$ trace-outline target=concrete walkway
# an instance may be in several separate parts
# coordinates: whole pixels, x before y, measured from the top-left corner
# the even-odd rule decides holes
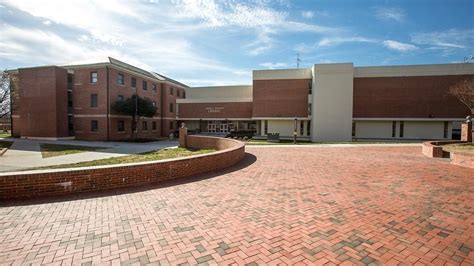
[[[109,142],[68,140],[54,141],[39,140],[13,139],[14,143],[0,159],[0,172],[15,171],[29,168],[74,163],[89,161],[107,158],[124,156],[132,154],[141,153],[166,148],[174,148],[179,144],[175,141],[162,141],[142,143]],[[60,156],[46,158],[42,158],[40,147],[40,143],[97,147],[103,147],[104,149]]]

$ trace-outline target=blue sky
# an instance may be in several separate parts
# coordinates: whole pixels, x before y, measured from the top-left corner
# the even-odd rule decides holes
[[[302,68],[317,63],[352,62],[357,66],[463,62],[463,57],[474,54],[474,0],[416,0],[396,1],[330,0],[316,1],[254,0],[250,1],[184,0],[164,1],[160,0],[138,1],[102,0],[98,1],[78,0],[43,1],[35,0],[0,0],[0,65],[2,69],[30,66],[104,61],[108,55],[143,68],[164,74],[192,86],[206,85],[251,84],[251,69],[284,68],[296,68],[296,53],[300,54]]]

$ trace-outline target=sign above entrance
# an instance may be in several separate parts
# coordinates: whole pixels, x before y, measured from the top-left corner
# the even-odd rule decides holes
[[[223,107],[208,107],[204,108],[206,109],[208,113],[219,113],[225,108]]]

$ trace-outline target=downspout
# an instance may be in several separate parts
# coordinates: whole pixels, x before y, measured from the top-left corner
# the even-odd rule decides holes
[[[110,110],[109,99],[109,69],[107,65],[106,67],[106,76],[107,82],[106,86],[107,100],[106,102],[107,106],[107,113],[106,117],[107,121],[107,141],[109,141],[110,137],[109,126],[110,128],[109,114]]]
[[[161,97],[160,111],[161,121],[161,136],[164,137],[164,95],[165,97],[164,90],[165,86],[163,85],[166,83],[162,83],[161,85],[160,83]]]

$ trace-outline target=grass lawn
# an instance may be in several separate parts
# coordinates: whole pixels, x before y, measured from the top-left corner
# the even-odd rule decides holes
[[[0,138],[4,138],[11,137],[11,134],[9,133],[0,133]]]
[[[0,149],[7,148],[9,148],[13,143],[14,142],[4,141],[0,141]]]
[[[474,154],[474,143],[460,143],[456,144],[451,144],[443,145],[443,150],[450,152],[458,152]]]
[[[77,163],[59,165],[44,167],[42,167],[39,169],[62,168],[80,167],[91,166],[106,165],[117,164],[121,164],[137,162],[149,161],[169,159],[209,153],[216,151],[211,149],[206,149],[194,150],[183,148],[175,148],[173,149],[164,149],[138,154],[134,154],[126,156],[116,157],[97,160]]]
[[[99,147],[79,146],[73,145],[51,144],[40,144],[41,151],[43,159],[44,158],[73,154],[89,151],[93,151],[101,149],[104,149],[104,147]]]

